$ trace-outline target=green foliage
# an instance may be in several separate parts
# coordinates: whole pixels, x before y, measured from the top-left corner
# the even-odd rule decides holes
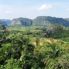
[[[64,31],[63,27],[58,28],[60,27],[59,26],[57,27],[52,27],[54,28],[53,32],[55,29],[56,34],[54,34],[50,36],[49,37],[49,33],[47,39],[43,34],[48,31],[47,30],[46,28],[36,28],[35,31],[32,32],[30,29],[25,31],[16,31],[4,32],[3,35],[0,36],[0,69],[69,69],[69,41],[68,43],[69,39],[68,39],[69,37],[68,32],[69,34],[68,30],[66,30]],[[53,35],[54,35],[58,38],[56,39],[56,38],[54,39]],[[58,36],[60,35],[58,34],[62,35],[63,34],[62,38]],[[58,41],[54,42],[54,40],[56,40]],[[42,45],[41,43],[44,41],[44,42]],[[51,40],[48,39],[51,38]],[[37,30],[39,29],[40,31]],[[36,44],[33,43],[35,42]],[[44,39],[46,40],[43,40]]]

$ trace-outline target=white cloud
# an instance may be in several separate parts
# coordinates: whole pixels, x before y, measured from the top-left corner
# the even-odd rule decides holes
[[[17,6],[5,5],[0,5],[0,18],[4,19],[5,18],[10,18],[10,19],[14,18],[23,17],[32,18],[38,15],[36,14],[38,13],[36,8],[38,7],[32,6],[32,7],[30,6],[26,7],[28,6]],[[29,14],[30,13],[32,14]]]
[[[53,5],[49,4],[44,4],[42,5],[38,6],[40,5],[32,6],[18,6],[14,5],[16,6],[7,5],[3,5],[1,6],[0,4],[0,18],[12,18],[10,19],[15,18],[22,17],[33,18],[37,16],[43,15],[47,14],[43,12],[46,11],[47,11],[51,9],[52,7],[53,9]],[[32,14],[29,14],[30,13]]]
[[[0,6],[0,15],[1,13],[6,14],[10,14],[14,11],[13,10],[11,7],[7,6]]]
[[[53,8],[53,5],[49,4],[45,4],[41,5],[38,9],[38,10],[43,11],[47,11],[52,8]]]

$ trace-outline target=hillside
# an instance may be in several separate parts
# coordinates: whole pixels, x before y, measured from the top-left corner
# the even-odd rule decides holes
[[[11,23],[13,24],[11,25],[19,25],[28,26],[32,25],[32,20],[27,18],[15,18],[17,19],[13,19]]]
[[[13,20],[0,19],[0,23],[6,26],[17,26],[15,25],[22,26],[43,26],[56,25],[54,24],[58,25],[62,25],[67,27],[68,25],[69,27],[69,20],[67,19],[60,18],[48,16],[39,16],[33,19],[25,18],[21,18],[23,17],[12,19]]]
[[[0,26],[0,69],[12,69],[10,68],[15,69],[69,69],[69,30],[67,26],[68,26],[69,22],[64,19],[60,18],[48,17],[41,16],[39,17],[38,17],[32,20],[27,18],[17,18],[10,21],[9,23],[9,25],[7,19],[5,22],[1,21]],[[63,25],[67,27],[60,26]],[[7,29],[4,28],[7,27]],[[7,26],[6,24],[7,22]],[[46,27],[47,25],[47,29]]]
[[[69,21],[69,18],[65,18],[65,20]]]
[[[0,19],[0,24],[1,24],[5,26],[10,26],[11,22],[11,20],[9,19]]]
[[[36,17],[33,21],[33,24],[36,25],[43,25],[56,24],[65,26],[69,26],[69,21],[66,20],[62,18],[59,18],[47,16],[40,16]]]

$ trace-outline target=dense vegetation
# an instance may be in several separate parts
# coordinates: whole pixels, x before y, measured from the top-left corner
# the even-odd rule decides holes
[[[18,27],[17,26],[16,30],[12,28],[10,28],[10,27],[6,29],[6,28],[2,26],[0,28],[4,31],[0,31],[0,69],[69,69],[69,28],[57,25],[52,26],[52,25],[48,27],[43,26],[42,28],[42,26],[38,27],[39,26],[34,27],[36,26],[28,27],[24,27],[20,28],[20,31]]]

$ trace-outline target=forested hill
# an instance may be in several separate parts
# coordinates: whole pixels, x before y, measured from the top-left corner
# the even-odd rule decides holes
[[[32,20],[27,18],[23,18],[21,17],[19,18],[14,19],[11,21],[11,25],[18,25],[27,26],[31,26],[32,24]]]
[[[65,18],[65,20],[69,21],[69,18]]]
[[[7,19],[9,20],[5,19],[0,19],[0,24],[4,25],[5,26],[10,26],[12,25],[17,26],[15,25],[24,26],[33,26],[31,25],[40,26],[47,26],[51,24],[53,24],[54,26],[54,24],[66,26],[69,26],[69,19],[68,18],[66,19],[54,17],[48,16],[39,16],[33,19],[25,18],[20,17],[22,18],[16,18],[11,20]]]
[[[65,26],[69,26],[69,21],[62,18],[59,18],[47,16],[40,16],[36,17],[33,21],[33,23],[36,25],[43,25],[52,24],[56,24]]]

